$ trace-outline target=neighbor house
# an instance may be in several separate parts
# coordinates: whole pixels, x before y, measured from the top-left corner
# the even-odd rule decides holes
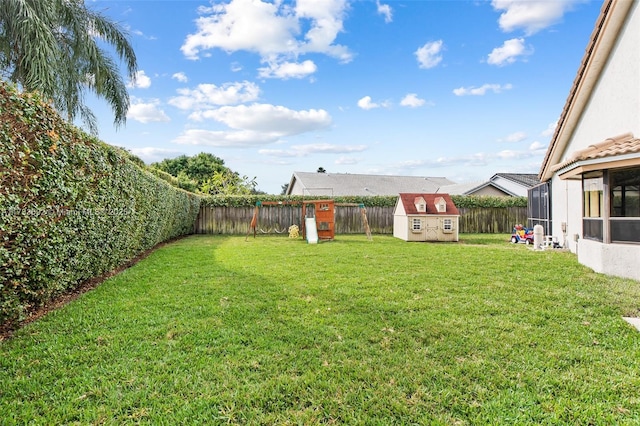
[[[605,0],[568,97],[542,164],[539,176],[542,183],[531,190],[529,196],[530,224],[539,223],[545,225],[546,233],[558,237],[562,245],[577,254],[579,262],[598,272],[640,280],[640,171],[640,93],[640,9],[638,1],[620,0]]]
[[[541,182],[536,174],[510,173],[495,173],[488,181],[447,185],[440,187],[437,192],[443,192],[452,195],[494,196],[495,197],[527,197],[528,190]]]
[[[331,197],[340,196],[396,196],[402,192],[423,192],[427,193],[436,192],[440,186],[453,184],[452,180],[442,177],[394,176],[384,175],[305,172],[294,172],[288,186],[286,195],[325,196]]]
[[[394,211],[393,236],[408,241],[459,241],[459,211],[448,194],[430,193],[400,193]]]

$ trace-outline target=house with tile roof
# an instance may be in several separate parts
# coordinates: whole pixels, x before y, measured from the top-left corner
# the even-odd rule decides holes
[[[294,172],[288,186],[286,195],[325,196],[331,197],[340,196],[396,196],[402,192],[436,192],[441,186],[453,184],[455,182],[443,177],[398,176],[382,175],[335,173],[299,172]]]
[[[459,211],[448,194],[434,193],[400,193],[394,209],[393,236],[408,241],[442,241],[457,242],[459,238]]]
[[[636,266],[640,255],[640,138],[640,27],[640,9],[638,1],[620,0],[605,0],[576,76],[540,169],[539,177],[542,183],[529,191],[529,224],[543,223],[547,234],[559,237],[560,244],[577,254],[579,262],[598,272],[640,280],[640,269]]]

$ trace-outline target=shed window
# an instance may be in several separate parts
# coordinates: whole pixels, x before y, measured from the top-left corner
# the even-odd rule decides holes
[[[422,222],[420,218],[413,218],[412,221],[412,230],[415,231],[420,231],[422,228]]]
[[[453,226],[452,219],[443,219],[443,232],[447,233],[451,233],[453,230]]]

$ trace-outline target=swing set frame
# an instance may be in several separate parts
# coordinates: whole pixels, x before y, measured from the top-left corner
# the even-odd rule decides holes
[[[305,219],[307,215],[307,206],[314,205],[314,215],[317,223],[318,235],[319,239],[324,240],[333,240],[335,236],[335,206],[355,206],[359,207],[368,240],[372,241],[372,238],[364,204],[352,203],[336,203],[330,199],[324,199],[322,200],[277,201],[258,201],[255,206],[253,214],[245,240],[246,242],[252,229],[255,239],[257,232],[260,207],[267,206],[283,206],[285,205],[302,207],[300,222],[300,229],[303,240],[306,238]]]

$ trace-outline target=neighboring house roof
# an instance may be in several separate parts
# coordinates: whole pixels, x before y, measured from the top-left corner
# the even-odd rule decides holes
[[[402,192],[422,192],[427,193],[436,192],[442,186],[455,183],[444,177],[431,177],[399,176],[356,174],[332,173],[302,172],[294,172],[287,191],[287,195],[292,195],[293,190],[300,191],[304,195],[353,196],[394,196]]]
[[[513,182],[527,188],[533,187],[539,184],[540,180],[537,174],[508,173],[496,173],[491,179],[492,181],[498,178],[503,178]]]
[[[619,33],[625,22],[628,13],[634,2],[627,0],[605,0],[576,76],[559,119],[553,136],[544,158],[538,175],[541,181],[548,181],[553,175],[553,166],[561,162],[562,157],[586,107],[615,44]]]
[[[632,154],[640,154],[640,138],[635,138],[631,132],[611,138],[609,138],[597,144],[593,144],[586,148],[575,152],[565,161],[552,167],[551,172],[561,171],[571,174],[570,171],[583,172],[590,164],[597,168],[603,168],[603,162],[605,162],[613,157],[617,157],[625,155],[632,157],[638,157]]]
[[[480,193],[487,188],[492,188],[496,191],[508,196],[523,196],[523,194],[515,192],[518,188],[522,192],[540,183],[536,174],[520,174],[498,173],[492,177],[489,181],[457,184],[443,186],[438,189],[438,192],[443,192],[452,195],[489,195],[485,192],[484,194]],[[509,188],[499,180],[504,179],[511,183]]]
[[[455,215],[460,216],[459,211],[448,194],[438,193],[399,193],[398,203],[401,203],[406,215],[441,215],[450,216]],[[420,198],[424,198],[426,205],[426,212],[419,212],[416,207],[416,199]],[[436,205],[441,197],[446,203],[446,212],[438,212]]]
[[[450,195],[468,195],[482,188],[491,182],[473,182],[467,183],[454,184],[442,186],[438,188],[437,192],[442,193],[446,193]]]

